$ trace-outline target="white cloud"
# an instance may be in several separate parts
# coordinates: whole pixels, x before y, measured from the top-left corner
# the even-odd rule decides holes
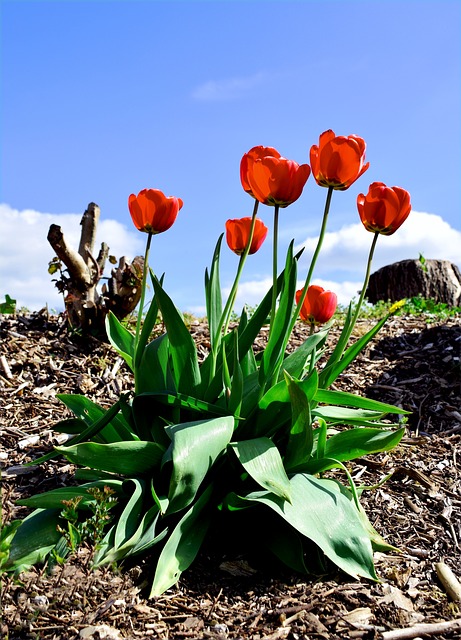
[[[372,272],[388,264],[406,259],[418,259],[420,252],[427,259],[444,259],[459,265],[461,261],[461,232],[453,228],[438,215],[413,211],[402,227],[393,235],[379,237],[372,265]],[[340,304],[347,305],[353,297],[357,298],[362,287],[370,247],[373,235],[365,230],[360,221],[358,224],[348,225],[325,235],[320,256],[315,269],[312,284],[317,284],[336,293]],[[260,277],[262,278],[240,283],[235,309],[239,313],[244,303],[254,307],[259,303],[272,284],[272,277]],[[298,272],[299,276],[298,289],[303,286],[302,276],[307,272],[310,261],[317,244],[318,237],[311,236],[295,247],[295,252],[305,247],[304,253],[300,260]]]
[[[268,74],[260,72],[251,76],[230,78],[217,81],[209,81],[200,85],[193,90],[192,97],[199,101],[223,101],[234,100],[243,97],[256,88],[260,87],[268,82]]]
[[[379,236],[371,270],[375,271],[383,266],[405,259],[418,259],[420,252],[427,259],[439,259],[448,260],[456,264],[461,263],[461,232],[453,228],[437,214],[413,211],[397,232],[390,236]],[[365,230],[360,222],[356,224],[344,226],[340,230],[326,233],[323,244],[316,274],[322,277],[340,272],[354,277],[363,276],[373,235]],[[300,260],[300,269],[306,268],[316,247],[318,237],[309,237],[295,248],[296,251],[305,246],[304,253]]]
[[[42,308],[47,304],[49,308],[59,310],[63,308],[62,297],[57,290],[48,271],[48,263],[54,256],[54,252],[47,240],[48,229],[52,223],[61,226],[69,244],[77,250],[79,241],[81,214],[56,214],[42,213],[32,210],[16,210],[5,204],[0,204],[0,236],[2,247],[0,258],[0,300],[7,294],[17,300],[18,308],[22,306],[35,310]],[[144,251],[144,240],[138,232],[129,230],[125,226],[114,220],[101,219],[99,226],[95,245],[99,251],[100,242],[105,241],[110,247],[110,253],[118,258],[124,255],[130,259],[137,255],[142,255]]]

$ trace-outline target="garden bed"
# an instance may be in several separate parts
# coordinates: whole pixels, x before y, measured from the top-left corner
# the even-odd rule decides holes
[[[461,478],[460,317],[439,321],[423,316],[396,316],[391,318],[367,349],[336,382],[336,388],[388,402],[411,411],[406,437],[395,450],[356,461],[349,467],[358,484],[373,485],[393,471],[391,478],[380,488],[362,495],[362,502],[372,523],[388,542],[398,547],[402,553],[376,554],[376,564],[382,583],[353,582],[345,575],[328,576],[323,580],[308,581],[276,565],[235,553],[220,555],[214,546],[206,545],[193,566],[181,576],[178,586],[152,600],[145,599],[150,560],[118,568],[93,571],[89,568],[90,550],[85,548],[50,575],[38,568],[21,575],[20,580],[2,577],[2,636],[11,640],[22,638],[181,638],[304,639],[382,638],[388,640],[436,635],[443,640],[461,637],[461,604],[451,601],[437,577],[435,563],[444,562],[461,578]],[[52,425],[69,414],[56,397],[56,393],[81,393],[108,407],[132,382],[131,374],[109,345],[69,335],[62,317],[49,317],[45,311],[25,316],[0,316],[0,388],[2,411],[0,415],[3,519],[6,523],[27,514],[27,510],[14,504],[19,499],[70,483],[73,468],[63,460],[25,468],[24,464],[49,451],[59,441]],[[208,351],[207,325],[193,320],[191,330],[200,354]],[[296,347],[307,335],[306,327],[296,326],[291,345]],[[365,332],[368,324],[366,320],[358,323],[355,332]],[[264,347],[264,331],[258,345]],[[424,630],[416,625],[431,625]]]

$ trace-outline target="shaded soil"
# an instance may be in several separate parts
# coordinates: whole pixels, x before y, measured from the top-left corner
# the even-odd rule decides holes
[[[460,361],[461,333],[459,316],[441,323],[414,316],[392,318],[365,351],[337,381],[335,387],[388,402],[412,411],[405,439],[395,450],[356,461],[349,467],[358,484],[373,485],[392,472],[390,479],[376,490],[363,493],[362,502],[374,527],[401,553],[375,554],[380,584],[352,580],[342,574],[311,581],[253,557],[219,555],[206,546],[193,566],[181,577],[178,586],[152,601],[145,598],[150,572],[148,560],[116,570],[90,570],[90,549],[83,548],[63,566],[48,574],[44,569],[33,569],[17,578],[1,577],[2,638],[50,638],[58,640],[85,638],[235,638],[261,640],[322,638],[326,640],[354,638],[392,640],[435,637],[448,640],[461,637],[461,602],[455,602],[437,575],[435,563],[443,563],[461,578],[461,416]],[[130,372],[107,344],[68,335],[61,317],[48,317],[44,312],[25,317],[0,317],[0,412],[3,519],[4,523],[28,514],[15,500],[72,482],[72,466],[61,461],[25,468],[21,465],[49,451],[62,437],[52,430],[56,421],[69,416],[55,393],[82,393],[107,406],[132,383]],[[198,322],[190,327],[201,354],[207,353],[207,329]],[[306,338],[306,329],[300,325],[295,329],[292,347]],[[357,334],[367,331],[367,323],[358,323]]]

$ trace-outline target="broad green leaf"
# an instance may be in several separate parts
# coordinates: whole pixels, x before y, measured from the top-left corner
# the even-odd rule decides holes
[[[334,435],[327,439],[325,450],[325,456],[343,461],[352,460],[370,454],[389,450],[398,445],[405,433],[405,428],[389,431],[380,429],[366,428],[355,428],[342,431]]]
[[[270,439],[263,437],[254,439],[231,443],[230,446],[244,468],[257,484],[285,500],[291,501],[290,482],[284,468],[282,459],[279,451]]]
[[[347,367],[359,354],[374,337],[379,331],[388,319],[388,315],[381,320],[367,333],[349,347],[344,353],[337,363],[332,357],[320,374],[319,386],[322,388],[327,389]]]
[[[124,491],[130,485],[134,484],[134,489],[132,494],[119,517],[116,525],[114,537],[114,546],[116,550],[119,547],[131,537],[135,532],[141,516],[143,503],[145,485],[142,481],[133,478],[124,482]]]
[[[143,356],[145,348],[148,342],[154,327],[157,321],[159,311],[159,307],[155,295],[150,303],[150,304],[146,315],[143,322],[138,344],[136,348],[134,367],[136,371],[137,371]],[[151,268],[149,271],[152,283],[154,284],[155,275]],[[159,280],[161,286],[163,285],[164,273]],[[142,313],[141,309],[138,313]]]
[[[291,504],[270,492],[254,492],[240,499],[262,504],[272,509],[296,530],[317,544],[327,557],[343,571],[355,578],[362,577],[377,580],[373,562],[373,553],[369,534],[364,526],[360,513],[352,502],[340,490],[333,480],[321,479],[305,474],[296,474],[290,479],[292,500]]]
[[[219,272],[219,266],[221,245],[224,234],[221,234],[217,242],[212,259],[212,263],[209,275],[207,270],[205,274],[205,290],[207,317],[209,326],[211,345],[214,350],[218,347],[221,330],[219,323],[222,313],[222,299]]]
[[[122,438],[117,435],[111,423],[117,421],[120,407],[121,398],[106,411],[83,396],[61,394],[56,396],[82,419],[88,426],[75,437],[68,441],[67,446],[71,446],[84,441],[88,439],[95,438],[104,430],[105,435],[115,436],[115,441],[119,442]],[[60,455],[59,451],[55,450],[25,465],[39,464],[54,458]],[[124,428],[129,435],[125,440],[137,440],[137,436],[133,434],[123,418],[120,418],[120,422],[116,422],[122,432]]]
[[[172,461],[172,468],[168,498],[169,498],[168,514],[178,511],[188,506],[194,499],[204,478],[217,459],[225,450],[232,437],[234,428],[234,419],[230,415],[209,420],[184,423],[166,427],[165,431],[171,439],[171,444],[164,457],[164,462]]]
[[[53,547],[57,544],[61,536],[57,529],[57,524],[61,521],[60,516],[61,509],[51,510],[53,509],[37,509],[24,519],[22,523],[17,529],[10,546],[9,557],[5,564],[5,568],[10,571],[14,571],[18,572],[44,560]]]
[[[233,332],[234,338],[234,354],[233,371],[230,392],[230,396],[228,402],[228,412],[237,417],[239,416],[242,404],[243,390],[243,373],[238,357],[238,333],[235,329]]]
[[[175,386],[169,364],[169,343],[168,334],[165,333],[150,342],[145,348],[135,373],[135,382],[136,394],[140,394],[146,392],[162,392],[166,391],[175,392]]]
[[[80,440],[91,438],[98,434],[105,442],[114,442],[128,440],[135,440],[136,436],[131,431],[126,421],[119,411],[119,404],[117,403],[108,410],[103,408],[85,396],[77,394],[58,394],[57,398],[66,405],[66,407],[72,411],[76,417],[84,421],[88,427],[88,430],[80,433]],[[110,411],[116,407],[117,411]],[[106,421],[110,416],[110,421]],[[75,444],[72,440],[70,444]]]
[[[377,420],[383,417],[383,412],[372,411],[364,409],[355,409],[348,407],[328,405],[324,406],[318,406],[312,410],[312,415],[321,417],[328,422],[351,424],[357,424],[358,421],[370,421]]]
[[[175,382],[176,389],[180,392],[192,395],[200,383],[200,372],[198,364],[196,345],[180,313],[162,287],[158,280],[155,277],[153,280],[156,298],[167,330],[170,346],[170,353],[172,364],[172,371]]]
[[[280,296],[279,305],[275,315],[271,322],[271,329],[268,341],[263,353],[259,371],[259,383],[262,389],[266,389],[267,386],[272,386],[271,379],[278,370],[284,356],[285,349],[289,339],[289,332],[293,310],[295,296],[297,267],[296,261],[293,255],[293,240],[288,248],[285,266],[283,284]]]
[[[133,360],[135,345],[135,337],[117,318],[112,311],[109,311],[105,320],[106,331],[109,341],[122,358],[123,358],[132,371],[133,369]]]
[[[206,535],[210,521],[210,513],[206,509],[212,493],[212,486],[210,485],[190,509],[186,513],[169,536],[158,560],[153,583],[149,598],[163,594],[168,589],[177,583],[182,572],[188,568],[195,558]]]
[[[338,391],[333,391],[322,389],[318,389],[313,400],[320,403],[340,405],[364,409],[381,413],[383,415],[387,413],[398,414],[407,414],[411,413],[399,407],[346,392]]]
[[[282,370],[288,372],[292,377],[301,379],[303,372],[310,357],[314,352],[319,350],[324,344],[328,335],[328,330],[324,330],[316,333],[306,339],[303,344],[285,358],[282,366]]]
[[[285,377],[290,396],[292,409],[292,425],[290,431],[284,459],[285,468],[289,471],[297,467],[300,463],[304,463],[311,457],[313,446],[313,442],[312,419],[310,407],[311,398],[308,397],[300,384],[285,372]],[[314,370],[311,377],[316,384],[318,377],[317,372]],[[310,394],[314,395],[315,391],[314,385]]]
[[[67,447],[56,447],[57,450],[71,462],[78,465],[129,476],[136,476],[150,472],[160,467],[160,463],[165,449],[156,443],[144,441],[128,441],[119,443],[103,444],[91,442],[83,443]]]
[[[106,486],[113,490],[119,496],[122,492],[123,481],[114,479],[106,479],[88,483],[75,487],[65,487],[53,490],[27,498],[19,500],[18,504],[31,508],[44,509],[63,509],[63,501],[69,501],[81,496],[81,500],[78,505],[78,509],[87,509],[90,502],[94,502],[94,496],[88,493],[88,489],[97,488],[102,490]]]

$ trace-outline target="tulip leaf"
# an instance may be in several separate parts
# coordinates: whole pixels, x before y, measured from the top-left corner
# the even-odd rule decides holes
[[[348,392],[338,391],[333,391],[322,389],[318,389],[313,400],[317,402],[325,404],[332,404],[364,409],[378,412],[382,415],[389,413],[394,414],[407,414],[411,413],[399,407],[353,394]]]
[[[118,319],[112,311],[109,311],[105,320],[106,331],[109,341],[117,352],[125,361],[131,370],[133,370],[133,359],[135,347],[135,337]]]
[[[145,349],[155,325],[157,323],[159,311],[159,307],[155,296],[154,296],[149,306],[147,313],[144,318],[141,331],[136,349],[134,365],[135,375],[137,375],[138,369],[141,364]],[[151,280],[153,284],[156,278],[152,269],[149,269]],[[164,274],[158,281],[162,287],[163,286]],[[139,313],[144,312],[140,308]]]
[[[246,471],[260,486],[287,501],[291,501],[291,495],[290,482],[284,468],[282,459],[277,448],[270,439],[263,437],[255,439],[245,440],[231,443],[230,446]]]
[[[128,440],[136,440],[137,438],[130,429],[128,424],[119,410],[119,402],[115,403],[109,410],[103,408],[85,396],[77,394],[57,394],[57,398],[66,405],[66,407],[72,411],[76,417],[84,421],[88,427],[87,431],[81,432],[80,435],[81,440],[94,437],[96,434],[106,442],[114,442]],[[73,440],[68,444],[74,444]],[[103,424],[102,428],[99,424]]]
[[[159,467],[165,449],[154,442],[140,441],[128,441],[121,443],[102,444],[91,442],[87,442],[67,447],[56,447],[56,450],[66,457],[72,463],[104,471],[116,473],[122,475],[138,475],[150,472]]]
[[[10,546],[8,559],[3,567],[9,571],[20,572],[35,564],[44,561],[47,556],[60,540],[62,536],[57,529],[57,525],[61,522],[60,513],[62,509],[62,504],[59,509],[37,509],[25,518],[17,529]]]
[[[212,491],[211,484],[181,519],[169,536],[158,560],[153,583],[149,598],[160,595],[177,582],[182,572],[188,568],[195,558],[205,537],[209,527],[211,516],[210,512],[206,510]]]
[[[226,416],[208,420],[189,422],[165,427],[165,431],[171,440],[171,445],[165,453],[163,463],[172,461],[172,468],[168,498],[169,502],[167,513],[173,513],[187,507],[194,499],[206,475],[217,459],[225,450],[232,437],[234,428],[234,417]]]
[[[211,347],[215,350],[219,344],[222,328],[219,324],[222,314],[222,299],[219,272],[219,266],[221,245],[224,234],[221,234],[217,242],[212,259],[212,263],[209,275],[207,269],[205,273],[205,292],[207,316],[210,334]]]
[[[244,501],[262,504],[270,508],[301,534],[314,542],[330,560],[346,573],[355,578],[363,577],[377,580],[373,562],[373,553],[369,533],[365,527],[360,513],[353,502],[348,498],[335,481],[327,479],[319,479],[309,475],[297,473],[291,479],[291,504],[271,492],[255,492],[239,498],[235,502]]]
[[[63,501],[68,501],[80,497],[81,499],[78,505],[78,509],[88,509],[89,502],[94,502],[94,496],[89,493],[87,489],[98,488],[102,490],[106,485],[117,495],[122,494],[122,481],[115,479],[109,479],[92,482],[75,487],[65,487],[53,490],[27,498],[20,500],[16,503],[30,508],[43,509],[63,509]]]
[[[262,356],[259,372],[259,384],[263,390],[272,385],[272,378],[279,368],[283,358],[286,346],[288,342],[295,295],[297,267],[296,260],[293,256],[293,240],[289,246],[287,253],[283,282],[280,297],[279,305],[275,315],[275,318],[271,319],[271,329],[269,339]]]
[[[192,337],[183,320],[182,316],[170,298],[166,293],[158,280],[153,278],[156,299],[158,303],[168,334],[170,346],[170,354],[172,362],[172,371],[175,382],[176,389],[181,392],[193,395],[194,391],[198,386],[200,382],[200,370],[198,364],[196,345]]]
[[[338,356],[333,357],[335,352],[332,355],[320,375],[319,387],[327,389],[360,353],[379,331],[388,319],[388,316],[385,316],[368,332],[348,348],[342,355],[339,360],[334,359]]]
[[[168,334],[165,333],[152,340],[144,349],[138,366],[135,373],[136,391],[137,395],[147,392],[158,391],[165,391],[175,392],[175,386],[169,364],[169,347],[170,349]]]
[[[292,409],[292,425],[289,434],[284,461],[285,467],[288,472],[297,467],[300,463],[304,463],[311,457],[313,446],[313,440],[312,419],[310,406],[310,402],[316,390],[316,383],[318,380],[317,372],[314,370],[311,376],[313,384],[310,399],[306,394],[299,383],[285,372],[286,382],[290,396]]]

